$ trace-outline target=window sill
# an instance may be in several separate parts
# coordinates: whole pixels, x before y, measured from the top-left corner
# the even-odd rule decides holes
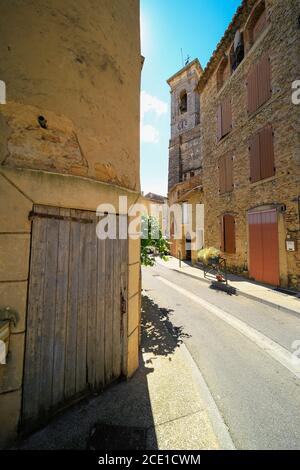
[[[275,91],[275,93],[272,89],[272,94],[271,98],[264,103],[255,111],[251,113],[247,112],[248,118],[249,121],[256,117],[258,115],[262,112],[269,106],[275,102],[278,98],[282,97],[285,93],[286,92],[280,91],[281,92]]]
[[[250,183],[250,187],[255,187],[265,183],[267,183],[275,181],[275,180],[279,178],[276,175],[266,178],[263,179],[252,183],[251,181]]]
[[[229,139],[229,137],[233,135],[234,131],[233,127],[230,132],[223,136],[221,139],[217,141],[217,142],[218,147],[220,145],[228,139]]]

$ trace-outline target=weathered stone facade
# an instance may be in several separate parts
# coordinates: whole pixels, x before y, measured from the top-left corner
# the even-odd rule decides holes
[[[171,88],[171,138],[169,146],[169,190],[176,184],[188,178],[197,172],[201,165],[200,156],[200,102],[199,95],[196,90],[197,84],[202,71],[201,67],[198,60],[194,60],[177,73],[167,81]],[[182,93],[186,93],[186,110],[181,110],[180,103]]]
[[[262,207],[278,207],[280,274],[281,286],[300,287],[300,260],[299,247],[296,252],[286,253],[286,238],[291,238],[300,241],[298,197],[300,192],[300,159],[299,122],[300,108],[292,104],[291,97],[292,82],[300,77],[300,33],[297,17],[299,13],[299,2],[295,0],[288,1],[266,1],[268,23],[265,29],[252,47],[247,44],[247,37],[245,33],[246,51],[245,58],[232,75],[228,77],[218,93],[217,88],[217,71],[218,63],[224,54],[229,54],[235,28],[243,30],[253,7],[256,1],[246,1],[228,33],[218,47],[210,66],[206,70],[207,79],[200,84],[202,140],[201,144],[203,163],[203,180],[205,203],[205,245],[221,246],[220,217],[227,212],[235,215],[236,237],[236,254],[224,254],[229,265],[235,270],[243,272],[248,270],[249,255],[247,214],[250,209]],[[254,183],[250,183],[249,143],[250,137],[267,124],[272,124],[274,135],[274,148],[275,176]],[[262,53],[268,51],[270,56],[272,97],[250,117],[247,112],[247,90],[246,83],[251,65],[257,62]],[[216,116],[218,105],[226,97],[231,97],[233,130],[217,144],[217,123]],[[218,162],[220,157],[228,152],[233,155],[233,174],[234,190],[219,196],[219,181]],[[280,212],[281,205],[286,205],[286,211]]]
[[[117,1],[101,0],[98,7],[91,1],[84,3],[65,0],[63,7],[59,0],[53,0],[46,7],[38,1],[27,2],[3,1],[1,5],[0,79],[6,83],[8,104],[0,112],[0,139],[7,142],[2,165],[25,168],[34,168],[84,176],[139,191],[139,161],[132,161],[131,155],[138,152],[139,131],[136,127],[136,122],[139,118],[139,99],[132,100],[131,96],[140,78],[141,58],[129,53],[130,49],[134,50],[139,39],[139,32],[136,27],[137,1],[131,0],[123,6]],[[36,115],[43,115],[48,123],[47,133],[38,125]],[[126,22],[121,21],[125,9],[127,13]],[[113,30],[115,41],[110,39]]]
[[[200,96],[200,159],[203,169],[203,198],[199,197],[198,202],[205,201],[205,246],[222,247],[222,217],[226,214],[231,214],[235,220],[235,253],[223,253],[229,266],[233,271],[249,275],[249,232],[248,215],[251,210],[267,211],[275,208],[277,215],[279,256],[279,282],[281,286],[300,289],[300,223],[299,216],[300,174],[300,107],[292,103],[292,83],[300,78],[300,53],[299,4],[298,0],[265,0],[267,1],[244,0],[233,19],[199,80],[198,89]],[[266,125],[271,125],[273,130],[274,159],[275,175],[255,182],[250,182],[250,162],[249,149],[251,138]],[[255,112],[249,115],[247,84],[251,67],[258,62],[264,53],[269,54],[271,75],[271,97]],[[217,114],[219,106],[226,99],[231,99],[232,127],[224,138],[218,139],[218,123]],[[231,155],[233,172],[233,185],[231,190],[220,194],[219,160],[225,155]],[[232,72],[231,63],[233,43],[238,29],[244,40],[245,56],[239,65]],[[256,12],[263,9],[266,15],[266,25],[252,45],[250,27],[255,18]],[[287,240],[295,242],[295,251],[287,252]],[[170,195],[175,188],[172,175]],[[220,82],[220,69],[224,75]]]
[[[200,99],[197,89],[197,85],[202,72],[202,67],[197,59],[191,62],[169,79],[168,82],[171,88],[171,137],[169,147],[169,180],[168,184],[169,190],[169,205],[177,204],[190,203],[193,208],[193,212],[195,212],[195,204],[202,199],[202,164],[200,126]],[[194,231],[196,234],[195,217],[193,217],[193,222],[192,226],[183,225],[182,230],[182,239],[175,239],[172,233],[174,226],[171,219],[171,241],[170,248],[172,256],[179,256],[185,259],[189,250],[189,242],[186,242],[186,237],[193,236]],[[181,97],[183,92],[187,92],[187,102],[186,110],[182,113],[181,104]],[[194,248],[191,252],[192,259],[196,261],[197,252]]]
[[[118,0],[82,1],[51,1],[41,5],[40,1],[22,1],[8,0],[1,2],[0,29],[0,79],[6,82],[7,103],[0,106],[0,321],[7,317],[6,307],[16,312],[15,324],[11,323],[10,340],[6,365],[0,365],[0,448],[15,439],[19,430],[22,406],[24,358],[27,327],[29,272],[32,232],[32,223],[29,216],[35,205],[95,212],[99,204],[110,204],[118,209],[119,196],[127,196],[129,206],[140,198],[139,161],[139,130],[140,82],[141,67],[138,0],[129,0],[124,4]],[[128,319],[124,332],[122,373],[130,378],[138,366],[140,308],[140,240],[129,239],[128,244],[128,261],[125,275],[128,280],[128,291],[124,297]],[[47,121],[46,129],[40,125],[38,116],[43,116]]]

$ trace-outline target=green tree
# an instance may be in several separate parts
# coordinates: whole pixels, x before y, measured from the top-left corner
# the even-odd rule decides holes
[[[142,236],[141,241],[141,261],[142,265],[147,266],[152,266],[155,264],[155,260],[154,256],[151,256],[151,252],[157,255],[162,259],[166,261],[168,260],[169,248],[169,243],[163,236],[160,228],[158,219],[152,216],[142,215],[141,220],[141,232]]]

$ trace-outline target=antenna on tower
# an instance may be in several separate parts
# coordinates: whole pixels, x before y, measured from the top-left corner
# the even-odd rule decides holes
[[[181,47],[181,55],[182,63],[182,67],[184,67],[184,64],[183,51]]]

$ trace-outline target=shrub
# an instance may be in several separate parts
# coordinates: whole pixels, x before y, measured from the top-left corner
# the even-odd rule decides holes
[[[198,260],[202,262],[207,264],[211,258],[219,258],[221,254],[220,250],[214,247],[208,247],[198,251]]]

